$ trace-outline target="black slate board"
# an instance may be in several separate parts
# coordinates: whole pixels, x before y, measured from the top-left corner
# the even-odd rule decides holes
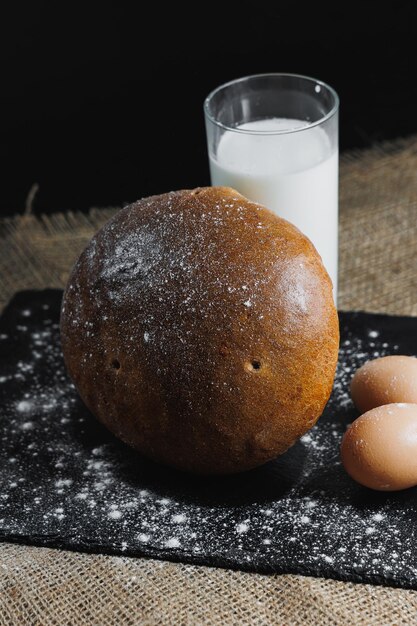
[[[367,359],[386,354],[417,354],[417,319],[357,313],[340,313],[342,339],[339,366],[333,395],[319,424],[281,458],[247,474],[222,478],[201,478],[188,476],[148,462],[116,440],[87,411],[67,377],[60,350],[58,326],[61,290],[21,292],[12,300],[0,320],[0,540],[112,554],[139,555],[267,573],[295,573],[398,586],[417,589],[417,489],[394,494],[374,493],[353,483],[340,465],[338,448],[346,425],[357,416],[346,391],[353,371]]]

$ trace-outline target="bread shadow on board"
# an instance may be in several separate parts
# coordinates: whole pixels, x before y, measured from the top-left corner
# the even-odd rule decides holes
[[[105,444],[111,447],[118,478],[133,487],[149,489],[166,497],[173,497],[184,502],[193,502],[200,505],[213,507],[229,505],[240,506],[278,500],[286,495],[298,482],[303,470],[306,454],[304,446],[298,442],[283,455],[255,469],[238,474],[218,476],[208,476],[194,475],[153,462],[120,441],[98,422],[79,399],[76,413],[82,414],[85,418],[83,432],[74,427],[73,435],[81,446],[88,449]]]

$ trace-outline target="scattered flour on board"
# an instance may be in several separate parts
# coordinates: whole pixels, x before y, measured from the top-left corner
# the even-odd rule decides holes
[[[303,453],[296,483],[283,490],[275,474],[266,476],[277,491],[266,500],[258,501],[258,488],[251,494],[247,476],[240,485],[241,493],[237,499],[235,487],[229,495],[233,502],[211,495],[179,478],[180,489],[173,481],[170,472],[154,475],[146,464],[139,463],[136,455],[115,440],[86,413],[66,375],[59,347],[58,325],[47,306],[40,321],[34,321],[39,313],[32,305],[25,341],[29,344],[26,356],[10,354],[0,391],[3,395],[1,419],[0,478],[1,532],[16,537],[35,534],[39,537],[70,537],[73,547],[91,541],[122,554],[130,554],[166,550],[193,555],[203,563],[206,558],[223,559],[232,552],[240,562],[283,568],[290,562],[301,562],[313,571],[363,572],[382,577],[405,576],[417,585],[416,531],[406,522],[404,502],[400,507],[395,499],[370,499],[360,508],[349,495],[351,484],[340,466],[338,448],[346,425],[355,415],[348,391],[349,382],[355,370],[369,357],[398,353],[398,346],[376,331],[359,338],[343,333],[333,397],[326,415],[295,447]],[[333,475],[337,476],[338,492],[334,488]]]

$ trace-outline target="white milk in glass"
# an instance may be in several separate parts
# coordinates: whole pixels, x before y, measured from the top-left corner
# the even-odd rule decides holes
[[[332,148],[327,132],[318,126],[307,127],[305,121],[285,118],[273,118],[241,124],[238,129],[242,131],[257,131],[252,133],[225,131],[219,142],[216,156],[210,155],[210,167],[212,184],[233,187],[245,196],[264,205],[282,217],[296,225],[315,245],[333,282],[335,299],[337,292],[338,228],[338,150]],[[267,131],[301,130],[280,134],[267,134]]]

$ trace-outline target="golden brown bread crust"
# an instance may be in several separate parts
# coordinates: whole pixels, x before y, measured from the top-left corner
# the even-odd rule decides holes
[[[338,353],[339,334],[337,313],[333,303],[331,282],[312,243],[292,225],[229,188],[211,187],[174,192],[143,199],[119,211],[93,238],[74,267],[64,295],[61,320],[62,347],[68,370],[85,403],[101,422],[124,441],[154,460],[197,473],[229,473],[253,468],[284,452],[318,420],[331,392]]]

